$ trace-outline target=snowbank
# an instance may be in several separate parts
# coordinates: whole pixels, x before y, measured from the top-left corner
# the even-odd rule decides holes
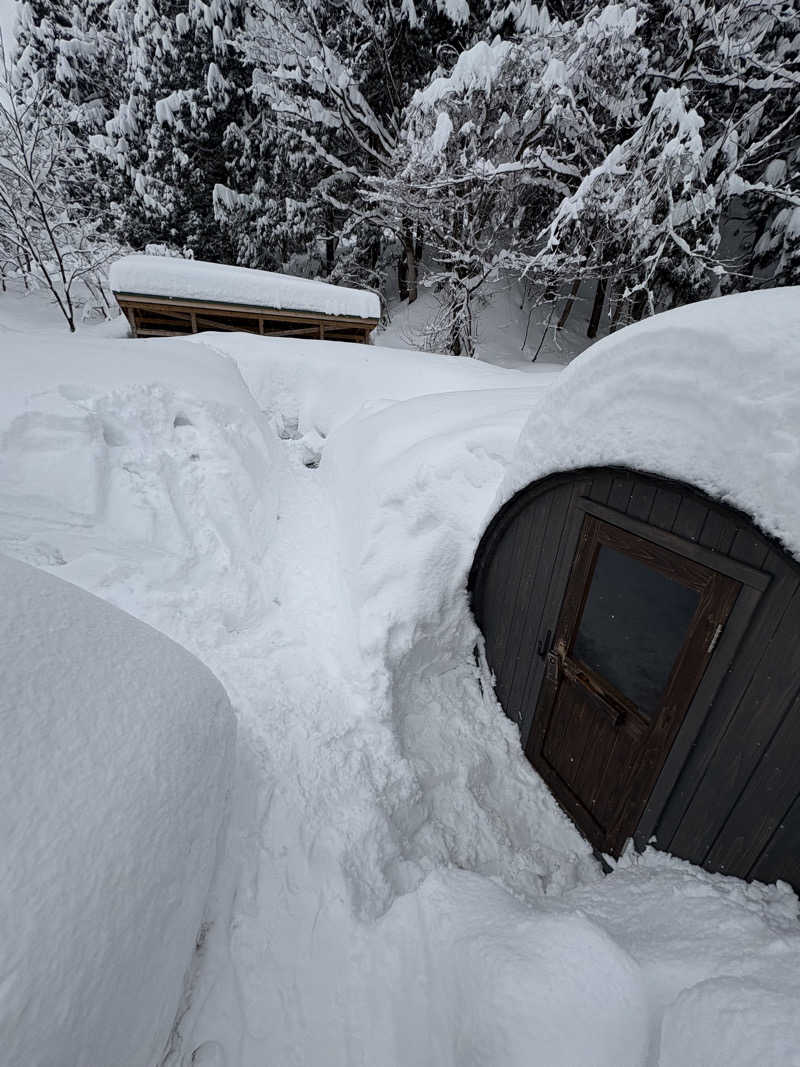
[[[377,320],[380,316],[380,300],[376,294],[296,277],[247,268],[172,257],[130,255],[114,262],[109,274],[110,286],[115,293],[140,294],[260,306],[278,309],[304,311]]]
[[[201,928],[225,813],[233,753],[234,723],[225,691],[205,667],[165,637],[74,586],[15,561],[0,556],[0,648],[3,682],[0,698],[3,745],[0,754],[0,839],[4,843],[0,887],[4,980],[0,997],[0,1042],[6,1067],[53,1067],[67,1063],[152,1067],[163,1053],[183,992],[183,984]]]
[[[663,1019],[654,1036],[658,1067],[775,1067],[800,1063],[800,928],[797,898],[787,884],[767,886],[709,873],[666,854],[648,849],[644,854],[628,853],[611,876],[542,903],[546,910],[574,914],[574,908],[599,927],[638,964],[655,1020]]]
[[[516,388],[468,390],[425,395],[363,411],[334,429],[323,446],[320,473],[334,508],[338,575],[359,653],[371,673],[371,706],[384,710],[403,757],[416,779],[407,812],[390,816],[402,835],[404,855],[412,870],[394,884],[406,890],[434,864],[453,865],[498,878],[525,897],[555,892],[598,874],[589,849],[522,756],[517,729],[498,708],[486,677],[481,692],[473,651],[479,636],[467,608],[466,577],[484,516],[494,496],[530,408],[551,378],[543,374],[537,388],[531,375],[507,372],[494,379],[517,384]],[[472,377],[467,369],[462,385]]]
[[[358,622],[361,648],[394,659],[411,649],[416,629],[458,599],[460,609],[466,602],[462,593],[480,525],[514,449],[520,430],[545,386],[532,386],[530,376],[495,370],[495,374],[519,383],[516,388],[477,390],[421,396],[362,413],[339,426],[326,442],[321,467],[338,516],[341,566]]]
[[[146,618],[192,649],[244,625],[263,610],[260,574],[276,521],[278,506],[276,470],[280,463],[275,436],[232,362],[207,349],[177,339],[140,342],[43,337],[8,332],[3,341],[3,385],[0,396],[0,550],[38,566],[53,566],[63,576],[138,615],[157,590],[159,619],[150,608]],[[200,619],[192,619],[186,600],[200,598],[191,575],[203,586],[207,601]]]
[[[403,1003],[394,1024],[399,1041],[390,1062],[426,1067],[532,1067],[641,1067],[645,1063],[651,1023],[650,1011],[639,965],[597,925],[577,912],[554,914],[528,907],[491,881],[461,870],[432,874],[417,892],[400,898],[379,925],[387,956],[386,980],[405,979]],[[387,1007],[376,1002],[369,1017],[379,1020]]]
[[[539,367],[534,374],[506,370],[478,361],[431,353],[356,344],[275,338],[255,338],[239,334],[205,334],[192,339],[236,360],[247,385],[263,409],[283,423],[293,423],[300,434],[314,434],[323,437],[358,413],[374,412],[393,403],[425,395],[464,391],[528,387],[559,372]]]
[[[695,304],[655,316],[597,343],[568,367],[551,389],[532,409],[501,491],[501,502],[528,483],[553,472],[588,466],[618,464],[683,480],[748,513],[764,531],[780,539],[790,551],[800,558],[800,288],[785,288],[725,297]]]

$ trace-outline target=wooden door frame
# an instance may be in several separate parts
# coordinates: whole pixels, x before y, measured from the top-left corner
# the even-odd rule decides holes
[[[645,524],[634,523],[647,529],[627,530],[618,513],[602,517],[592,514],[592,508],[584,508],[582,525],[554,628],[555,632],[551,657],[555,657],[556,674],[547,671],[539,690],[526,755],[593,844],[606,853],[618,856],[626,840],[635,833],[678,734],[687,718],[698,689],[716,650],[716,637],[726,630],[743,586],[739,577],[724,573],[709,560],[692,558],[693,553],[681,552],[682,540],[669,535],[670,544],[659,544]],[[700,599],[665,688],[662,709],[654,719],[646,723],[649,732],[637,766],[637,788],[631,790],[611,827],[603,828],[562,778],[551,768],[543,756],[545,741],[551,723],[564,665],[571,665],[570,655],[591,585],[597,556],[603,544],[700,593]],[[631,703],[611,688],[616,700],[645,721]]]

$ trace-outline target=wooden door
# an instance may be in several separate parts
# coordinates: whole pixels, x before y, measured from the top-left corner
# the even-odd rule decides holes
[[[546,665],[526,754],[594,847],[615,857],[633,833],[738,594],[740,582],[593,516],[586,516]]]

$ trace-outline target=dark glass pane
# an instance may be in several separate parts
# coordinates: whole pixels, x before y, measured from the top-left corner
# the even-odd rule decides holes
[[[681,648],[699,600],[699,593],[676,582],[643,563],[606,546],[601,546],[572,654],[607,680],[648,715],[657,710],[675,660]]]

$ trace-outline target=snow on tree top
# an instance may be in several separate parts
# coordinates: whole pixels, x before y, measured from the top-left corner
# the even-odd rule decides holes
[[[767,533],[777,538],[800,559],[800,286],[709,299],[661,314],[607,337],[575,360],[533,406],[500,492],[503,502],[530,482],[556,472],[592,466],[615,465],[678,479],[746,512]]]
[[[484,41],[461,53],[455,65],[448,75],[435,78],[422,90],[417,90],[414,97],[414,104],[422,109],[434,107],[450,94],[466,94],[475,90],[489,92],[503,64],[512,50],[511,42],[496,38],[491,45]]]
[[[129,255],[115,262],[110,270],[110,284],[114,292],[267,307],[276,309],[314,312],[322,314],[377,320],[380,316],[380,299],[373,293],[261,270],[171,257],[140,255]]]

